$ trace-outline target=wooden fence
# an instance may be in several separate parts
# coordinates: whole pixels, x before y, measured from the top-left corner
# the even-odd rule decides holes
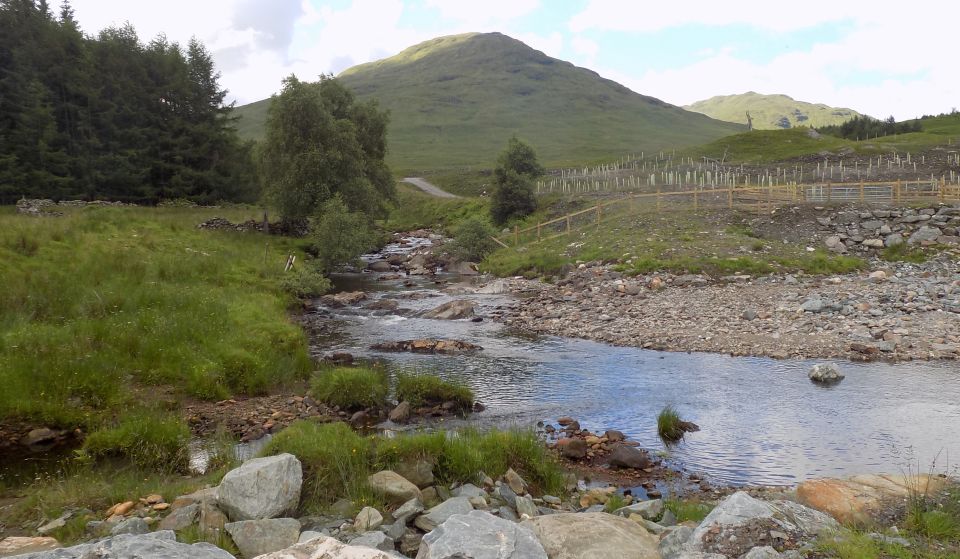
[[[598,226],[606,216],[618,211],[632,213],[636,211],[695,211],[712,208],[740,209],[762,213],[784,205],[803,203],[824,203],[903,204],[960,202],[960,185],[949,184],[942,180],[936,181],[906,181],[808,184],[724,187],[704,187],[681,190],[658,190],[654,192],[637,193],[599,203],[591,207],[525,228],[516,227],[509,233],[504,233],[493,239],[500,245],[506,247],[549,240],[592,225]]]

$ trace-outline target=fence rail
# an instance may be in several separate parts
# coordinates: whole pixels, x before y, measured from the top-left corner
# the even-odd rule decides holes
[[[616,208],[625,208],[630,212],[640,209],[663,211],[685,211],[712,208],[744,209],[761,213],[779,206],[798,203],[834,203],[855,202],[869,204],[890,204],[936,202],[960,202],[960,185],[950,184],[942,179],[932,180],[880,182],[835,183],[720,187],[703,187],[680,190],[664,190],[660,187],[654,192],[636,193],[597,204],[591,207],[521,229],[517,225],[509,234],[505,233],[493,238],[499,245],[517,247],[523,244],[546,241],[592,225],[597,225]]]

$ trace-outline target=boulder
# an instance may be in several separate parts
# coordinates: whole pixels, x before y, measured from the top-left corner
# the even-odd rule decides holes
[[[121,522],[112,528],[110,534],[113,536],[124,534],[130,534],[134,535],[145,534],[151,531],[149,526],[143,518],[137,517],[132,517]]]
[[[611,468],[618,469],[642,469],[650,467],[651,463],[646,453],[636,448],[630,446],[620,445],[611,452],[609,459],[609,464]]]
[[[904,240],[902,235],[899,233],[893,233],[886,237],[884,243],[886,247],[897,246],[895,245],[903,244]]]
[[[588,448],[586,442],[581,439],[570,438],[568,439],[563,439],[559,442],[562,456],[566,458],[576,460],[582,459],[587,456]]]
[[[354,520],[354,529],[359,532],[364,532],[378,529],[382,524],[384,519],[381,513],[375,508],[367,506],[362,509],[357,515]]]
[[[321,536],[302,543],[297,544],[282,550],[260,556],[255,559],[395,559],[396,556],[384,551],[369,547],[349,545],[343,543],[331,537]]]
[[[417,518],[414,523],[419,528],[425,532],[430,532],[443,523],[449,518],[454,515],[464,515],[472,511],[473,507],[468,497],[454,497],[433,507]]]
[[[504,475],[504,480],[515,494],[520,495],[525,494],[527,485],[520,475],[511,468],[510,467]]]
[[[59,542],[54,537],[26,537],[10,536],[0,540],[0,557],[6,557],[56,549],[61,547]]]
[[[411,412],[411,407],[408,401],[402,401],[389,413],[388,419],[395,423],[404,423],[409,419]]]
[[[425,510],[423,504],[419,498],[415,498],[406,502],[395,510],[392,515],[395,519],[395,523],[401,523],[405,524],[415,515],[419,514]]]
[[[392,271],[392,267],[389,262],[381,260],[377,261],[371,262],[366,266],[370,271],[377,272],[388,272]]]
[[[752,497],[745,492],[739,491],[723,500],[695,529],[688,542],[689,550],[723,554],[728,556],[739,557],[758,544],[757,535],[768,534],[770,530],[781,531],[797,539],[809,539],[822,533],[838,529],[840,525],[830,516],[791,501],[763,501]]]
[[[909,244],[915,244],[925,242],[935,242],[942,232],[938,227],[922,226],[913,233],[909,238],[907,242]]]
[[[664,508],[662,499],[656,499],[654,500],[641,501],[618,509],[613,514],[625,517],[629,517],[634,514],[639,515],[643,518],[649,520],[653,520],[657,518],[662,514]]]
[[[515,506],[517,514],[522,518],[525,514],[528,518],[532,518],[538,515],[538,510],[531,497],[529,496],[517,496],[515,500]]]
[[[879,513],[887,503],[903,503],[911,492],[921,494],[931,494],[941,491],[946,484],[946,480],[937,476],[919,475],[883,475],[872,474],[852,476],[846,479],[819,479],[804,481],[797,486],[797,500],[802,504],[828,514],[842,523],[855,523],[868,522],[874,514]]]
[[[421,489],[433,485],[434,481],[433,468],[433,464],[426,460],[417,460],[409,462],[402,462],[396,466],[395,472],[403,477]]]
[[[838,365],[831,363],[815,364],[809,371],[808,376],[811,381],[826,384],[835,383],[844,379],[846,377],[840,371]]]
[[[368,483],[371,489],[376,493],[385,497],[390,503],[397,504],[401,504],[414,499],[422,499],[422,495],[418,487],[402,476],[391,470],[384,470],[368,476]]]
[[[681,553],[685,544],[686,544],[693,532],[693,528],[686,526],[678,526],[666,535],[662,537],[657,547],[662,559],[676,559]]]
[[[366,531],[350,541],[351,546],[367,547],[390,552],[394,551],[394,541],[384,533],[380,531]]]
[[[750,549],[747,553],[742,556],[742,559],[780,559],[781,555],[776,549],[771,546],[761,546]]]
[[[547,559],[548,555],[539,541],[529,528],[511,522],[482,511],[472,511],[466,514],[453,515],[432,531],[423,537],[416,559]]]
[[[233,521],[274,518],[295,511],[299,503],[302,480],[302,469],[299,460],[291,454],[284,453],[276,456],[251,459],[225,475],[218,489],[219,506]]]
[[[507,293],[509,288],[505,280],[502,279],[498,279],[476,290],[476,294],[482,294],[497,295]]]
[[[178,531],[186,528],[192,525],[197,518],[200,511],[200,504],[193,503],[176,509],[160,521],[157,529],[166,530]]]
[[[459,262],[454,262],[446,266],[446,271],[452,273],[462,275],[474,276],[479,274],[475,263],[458,261]]]
[[[472,301],[464,300],[455,300],[443,304],[425,313],[424,318],[447,320],[452,320],[468,318],[474,316],[475,305]]]
[[[605,513],[564,513],[542,516],[524,521],[520,525],[531,530],[543,546],[549,559],[577,559],[600,558],[637,559],[659,559],[657,538],[640,525],[624,518]]]
[[[123,534],[99,541],[51,551],[46,551],[20,556],[24,559],[85,559],[93,557],[100,559],[128,559],[134,557],[138,559],[235,559],[231,554],[211,544],[203,542],[190,545],[177,542],[173,531],[159,531],[141,535]]]
[[[301,525],[298,520],[291,518],[247,520],[225,524],[225,528],[244,557],[251,558],[264,554],[281,550],[296,544],[299,538]]]

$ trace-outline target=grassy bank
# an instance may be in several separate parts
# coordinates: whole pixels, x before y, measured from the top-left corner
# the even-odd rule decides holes
[[[457,224],[472,217],[487,217],[489,212],[487,199],[473,198],[440,198],[424,193],[415,187],[402,183],[397,186],[397,202],[383,226],[389,231],[409,231],[421,228],[438,228],[444,231],[452,231]]]
[[[121,412],[144,405],[172,407],[182,395],[216,400],[235,393],[257,394],[305,376],[311,368],[303,332],[288,319],[292,299],[278,287],[287,253],[300,254],[292,241],[255,234],[198,230],[195,225],[215,215],[238,221],[263,215],[253,210],[129,208],[70,209],[63,217],[33,218],[15,215],[6,208],[0,215],[0,304],[0,406],[0,419],[17,418],[55,426],[97,428]],[[153,386],[171,387],[172,402],[159,397]]]
[[[653,212],[608,214],[600,227],[591,226],[557,238],[523,246],[519,249],[502,248],[485,258],[481,268],[499,276],[525,275],[529,277],[558,275],[565,266],[596,260],[618,263],[618,270],[628,274],[643,274],[659,271],[679,273],[705,273],[713,275],[749,274],[760,275],[776,272],[801,272],[811,274],[845,273],[865,267],[866,263],[859,258],[830,254],[821,251],[809,252],[802,245],[762,239],[741,224],[738,215],[725,210],[696,212],[680,211],[658,214]]]

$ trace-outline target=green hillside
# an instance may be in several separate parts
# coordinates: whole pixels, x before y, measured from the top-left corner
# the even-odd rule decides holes
[[[753,92],[748,92],[743,94],[713,97],[684,107],[688,110],[704,114],[719,120],[747,125],[747,111],[752,116],[754,128],[758,130],[769,130],[791,128],[799,126],[816,127],[842,123],[861,114],[850,109],[830,107],[826,105],[797,101],[786,95],[766,95]]]
[[[549,164],[589,161],[629,153],[700,144],[743,130],[742,126],[721,122],[636,93],[593,72],[547,56],[514,39],[498,33],[445,36],[408,48],[396,56],[347,69],[338,77],[362,99],[376,99],[391,113],[388,162],[397,170],[413,171],[425,169],[491,163],[513,133],[535,145],[542,160]],[[269,99],[237,108],[239,131],[248,139],[261,137]]]

